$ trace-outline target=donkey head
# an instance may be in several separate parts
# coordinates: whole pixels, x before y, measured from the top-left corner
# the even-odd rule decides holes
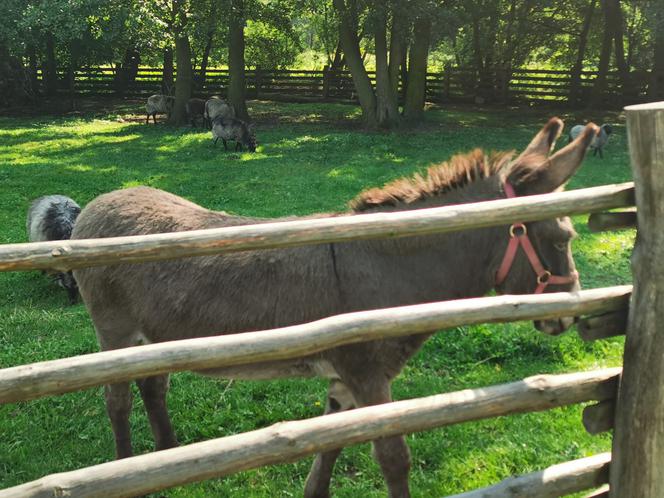
[[[580,288],[571,249],[571,241],[575,235],[571,220],[567,217],[557,219],[525,223],[514,223],[505,234],[508,245],[497,275],[496,287],[501,293],[524,294],[547,292],[575,291]],[[561,190],[581,164],[588,146],[600,129],[590,122],[576,139],[554,154],[549,155],[563,128],[563,121],[553,117],[534,138],[525,150],[514,161],[503,177],[503,186],[507,197],[543,194]],[[575,321],[571,316],[557,319],[536,321],[535,325],[540,331],[554,335],[565,331]]]

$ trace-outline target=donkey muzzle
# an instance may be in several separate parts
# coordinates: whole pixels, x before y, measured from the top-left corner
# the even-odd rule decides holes
[[[538,320],[534,321],[534,325],[537,330],[546,334],[555,336],[564,332],[570,328],[578,319],[574,317],[563,317],[559,318],[546,320]]]

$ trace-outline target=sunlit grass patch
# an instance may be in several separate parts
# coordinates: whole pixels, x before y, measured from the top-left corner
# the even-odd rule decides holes
[[[275,217],[344,210],[358,192],[416,172],[478,146],[491,150],[522,149],[554,111],[431,109],[420,128],[378,133],[363,131],[358,107],[335,104],[279,104],[255,101],[251,108],[259,144],[257,153],[225,151],[220,142],[215,148],[208,130],[116,122],[108,117],[46,118],[40,120],[0,118],[0,242],[26,242],[25,213],[31,199],[49,193],[67,194],[83,205],[104,192],[143,184],[164,189],[207,207],[250,216]],[[490,484],[512,474],[527,472],[610,448],[609,436],[587,436],[580,423],[581,406],[546,412],[476,422],[408,436],[413,455],[412,486],[414,496],[440,496]],[[394,383],[394,398],[403,399],[512,381],[540,373],[558,373],[620,365],[623,338],[584,344],[574,330],[557,338],[543,335],[526,322],[454,328],[434,335]],[[113,459],[113,442],[100,388],[40,400],[0,406],[0,487]],[[323,413],[325,381],[227,382],[184,373],[173,375],[169,399],[174,426],[183,444],[266,427],[281,420],[301,419]],[[0,367],[88,353],[98,350],[93,328],[83,304],[68,307],[66,295],[40,272],[0,273]],[[573,218],[579,237],[572,245],[584,288],[621,284],[630,282],[629,260],[635,231],[591,234],[586,227],[587,215]],[[300,462],[261,469],[168,491],[168,497],[238,496],[273,497],[300,496],[311,459]],[[385,497],[380,471],[366,444],[344,450],[333,478],[333,495],[340,497]],[[624,127],[618,115],[604,159],[589,156],[568,187],[579,188],[631,180]],[[141,402],[137,397],[131,420],[137,453],[150,451],[153,443]],[[568,127],[586,116],[570,116]],[[122,110],[139,116],[139,106]]]

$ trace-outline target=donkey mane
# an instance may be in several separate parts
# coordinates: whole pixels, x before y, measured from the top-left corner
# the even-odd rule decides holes
[[[424,175],[416,173],[410,178],[404,177],[393,181],[380,188],[371,188],[360,193],[349,205],[353,211],[360,212],[382,206],[396,206],[400,204],[409,204],[423,199],[442,195],[451,190],[463,187],[475,181],[496,175],[512,176],[522,178],[532,171],[537,165],[529,161],[513,163],[514,151],[486,153],[479,148],[465,154],[457,154],[449,160],[429,167]]]

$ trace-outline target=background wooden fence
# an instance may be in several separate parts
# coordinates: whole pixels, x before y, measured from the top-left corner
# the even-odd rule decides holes
[[[530,103],[573,104],[582,106],[590,100],[598,73],[593,71],[582,71],[575,102],[571,102],[572,75],[569,71],[526,69],[495,69],[480,73],[472,68],[448,67],[444,71],[428,73],[426,80],[426,100],[433,103],[496,103],[509,104]],[[357,102],[353,81],[348,71],[312,70],[266,70],[252,69],[245,72],[248,98],[271,100]],[[72,77],[64,71],[59,71],[58,92],[87,96],[121,96],[139,98],[164,91],[161,68],[140,68],[132,81],[121,83],[114,69],[109,67],[88,67],[77,71]],[[664,97],[664,73],[656,75],[645,71],[635,71],[630,74],[631,87],[628,95],[624,92],[617,72],[608,73],[606,90],[599,100],[602,106],[610,108]],[[204,80],[195,74],[195,96],[225,95],[228,84],[228,71],[223,69],[209,69]],[[372,83],[375,83],[375,72],[369,72]]]

